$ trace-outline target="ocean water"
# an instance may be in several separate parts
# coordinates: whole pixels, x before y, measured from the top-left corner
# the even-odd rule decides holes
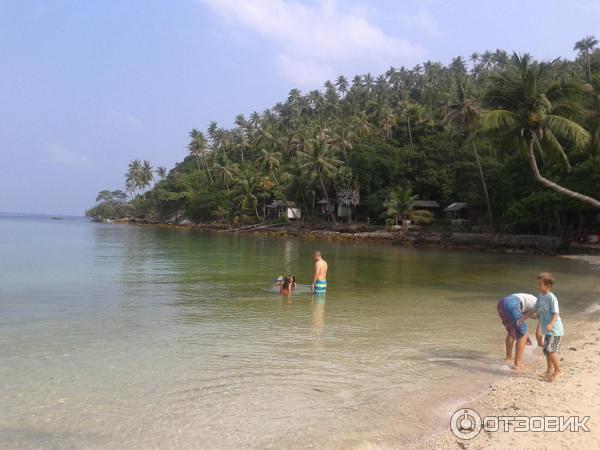
[[[584,264],[550,257],[407,249],[384,243],[351,243],[207,233],[131,225],[95,224],[82,219],[0,216],[0,448],[213,448],[350,448],[354,446],[403,446],[445,427],[452,412],[496,378],[510,376],[502,367],[504,332],[496,312],[497,299],[514,292],[534,292],[535,276],[539,271],[554,271],[567,337],[570,317],[592,304],[596,274]],[[311,283],[311,253],[320,249],[330,266],[328,295],[319,300],[304,292],[286,299],[270,291],[273,278],[293,271],[300,283]]]

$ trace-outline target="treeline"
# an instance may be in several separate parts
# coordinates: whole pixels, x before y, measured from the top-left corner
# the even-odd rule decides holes
[[[294,88],[285,100],[262,112],[236,116],[234,128],[226,129],[212,121],[205,131],[191,130],[187,157],[168,172],[163,168],[155,172],[148,162],[133,161],[126,176],[125,191],[103,191],[87,215],[107,217],[133,216],[162,221],[185,217],[194,222],[221,221],[239,224],[265,221],[265,206],[275,200],[296,202],[307,220],[316,220],[319,200],[351,207],[357,220],[378,223],[411,213],[413,199],[438,201],[441,205],[464,201],[475,212],[477,225],[499,231],[562,234],[569,231],[597,230],[600,192],[600,52],[595,38],[588,36],[575,44],[575,60],[536,61],[531,55],[512,55],[500,50],[456,58],[447,66],[431,61],[411,68],[391,68],[383,75],[360,74],[349,80],[342,76],[325,83],[323,89],[304,93]]]

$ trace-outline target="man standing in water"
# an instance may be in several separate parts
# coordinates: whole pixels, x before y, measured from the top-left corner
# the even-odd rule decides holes
[[[315,295],[323,295],[326,293],[327,285],[327,276],[328,266],[327,262],[323,259],[320,251],[315,251],[314,255],[315,265],[315,272],[312,285],[312,290]]]

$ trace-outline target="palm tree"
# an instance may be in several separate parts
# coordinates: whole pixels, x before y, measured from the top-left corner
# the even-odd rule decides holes
[[[336,159],[333,153],[330,139],[325,130],[322,130],[309,149],[298,152],[302,162],[300,167],[309,177],[318,181],[326,201],[329,214],[334,224],[338,225],[331,207],[328,192],[326,187],[325,180],[329,178],[333,178],[338,168],[342,163],[340,160]]]
[[[204,134],[196,129],[192,129],[189,135],[191,139],[188,145],[189,152],[195,159],[199,170],[204,170],[209,177],[211,184],[214,184],[211,172],[205,161],[205,158],[208,152],[208,144]]]
[[[283,200],[287,207],[288,203],[284,191],[281,186],[275,172],[280,166],[281,159],[281,155],[279,153],[262,149],[260,155],[256,161],[259,166],[264,171],[269,174],[273,181],[276,189]],[[296,219],[296,214],[295,209],[292,208],[292,213]]]
[[[591,58],[590,56],[594,48],[600,42],[593,36],[587,36],[581,40],[576,42],[574,46],[574,50],[580,51],[578,52],[585,57],[587,65],[588,81],[592,81],[591,64]]]
[[[567,156],[559,139],[570,140],[576,148],[582,148],[590,142],[590,134],[578,124],[560,114],[560,101],[564,95],[564,86],[552,83],[548,74],[551,64],[534,62],[529,54],[521,56],[514,54],[511,62],[506,71],[495,75],[494,82],[486,95],[490,110],[484,113],[482,120],[482,131],[497,132],[513,140],[525,150],[531,169],[536,180],[545,186],[561,194],[578,200],[600,209],[600,201],[569,189],[549,180],[541,175],[533,148],[547,148],[557,153],[563,160],[566,166],[570,168]],[[550,100],[556,98],[555,104]]]
[[[348,91],[349,84],[347,78],[342,75],[340,75],[337,79],[335,83],[335,85],[337,88],[339,93],[344,97]]]
[[[167,175],[167,171],[166,167],[162,166],[158,166],[156,170],[156,174],[159,178],[160,182],[161,181],[165,179]]]
[[[479,120],[481,111],[479,106],[470,98],[466,94],[463,80],[457,79],[457,102],[450,105],[444,119],[445,123],[460,133],[467,133],[466,141],[470,141],[472,146],[473,151],[478,169],[486,201],[489,221],[492,232],[494,229],[494,224],[490,199],[482,165],[476,144],[476,134],[478,130]]]
[[[412,194],[412,192],[410,188],[399,187],[391,191],[383,205],[385,209],[383,216],[393,219],[396,227],[398,223],[398,217],[400,217],[402,221],[402,226],[406,232],[408,228],[407,219],[413,208],[417,196]]]
[[[258,178],[252,173],[245,172],[236,180],[236,184],[232,192],[233,197],[241,210],[253,210],[258,221],[262,220],[258,211],[258,196],[257,192],[258,188]]]
[[[223,158],[223,162],[222,163],[214,161],[213,165],[213,169],[215,172],[216,179],[220,184],[224,186],[229,193],[230,189],[230,184],[234,179],[235,167],[231,165],[227,158]]]
[[[591,133],[592,137],[591,147],[593,154],[598,154],[600,151],[600,80],[598,77],[594,77],[589,85],[586,86],[586,90],[589,95],[590,106],[587,112],[587,119],[588,127]]]
[[[411,147],[414,145],[413,142],[411,122],[410,119],[411,113],[415,108],[416,105],[414,101],[410,100],[402,100],[397,103],[396,109],[399,113],[401,118],[406,121],[407,131],[408,136]]]
[[[126,185],[126,191],[134,195],[138,189],[139,185],[140,172],[142,165],[141,161],[138,159],[134,159],[129,163],[128,167],[128,171],[125,175],[126,179],[125,187]]]
[[[144,160],[143,164],[140,169],[139,173],[138,182],[139,187],[143,192],[150,186],[154,178],[154,171],[150,161]]]

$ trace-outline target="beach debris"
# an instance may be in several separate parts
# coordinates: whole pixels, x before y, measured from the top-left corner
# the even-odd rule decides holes
[[[569,350],[572,351],[577,351],[577,348],[574,347],[570,347]]]

